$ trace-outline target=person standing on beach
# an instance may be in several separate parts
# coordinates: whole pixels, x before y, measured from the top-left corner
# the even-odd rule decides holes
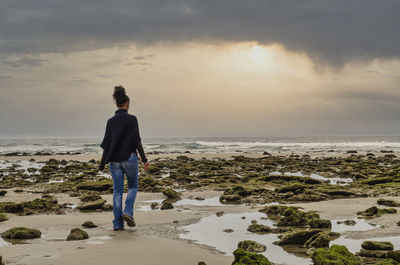
[[[107,121],[105,135],[100,146],[103,150],[102,158],[100,163],[99,170],[104,170],[105,164],[110,163],[110,169],[113,180],[113,212],[114,216],[113,225],[115,231],[124,230],[124,221],[131,227],[135,226],[134,215],[134,205],[138,189],[138,158],[137,153],[139,153],[144,166],[144,170],[148,170],[149,164],[142,147],[137,118],[133,115],[127,113],[130,105],[130,100],[125,91],[124,87],[120,86],[115,86],[113,96],[118,108],[114,116]],[[122,203],[124,187],[124,175],[126,175],[128,184],[128,191],[125,203],[125,207],[122,212]]]

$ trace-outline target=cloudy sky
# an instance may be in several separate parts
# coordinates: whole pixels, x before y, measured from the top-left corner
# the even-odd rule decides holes
[[[125,87],[132,101],[131,112],[138,117],[143,137],[176,136],[263,136],[318,135],[400,135],[400,36],[398,28],[400,24],[400,1],[396,0],[223,0],[146,0],[138,1],[112,0],[0,0],[0,137],[102,137],[105,123],[115,110],[112,99],[113,86],[120,84]]]

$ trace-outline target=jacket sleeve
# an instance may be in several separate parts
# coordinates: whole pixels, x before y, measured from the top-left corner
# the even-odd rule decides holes
[[[104,170],[106,162],[107,155],[109,150],[109,147],[111,139],[111,132],[109,122],[107,122],[105,134],[102,142],[100,145],[100,146],[103,150],[102,156],[99,167],[99,170]]]
[[[141,140],[137,118],[136,119],[136,129],[137,127],[136,136],[137,137],[136,144],[136,148],[139,153],[140,156],[143,163],[144,163],[148,162],[142,145]]]

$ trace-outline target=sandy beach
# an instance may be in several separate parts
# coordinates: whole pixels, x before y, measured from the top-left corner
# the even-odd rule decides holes
[[[17,226],[39,229],[42,233],[41,238],[23,241],[27,244],[12,244],[1,238],[0,245],[0,254],[6,264],[113,264],[118,256],[118,264],[196,264],[202,260],[207,264],[231,264],[233,260],[232,253],[238,241],[253,237],[252,233],[245,231],[252,219],[266,220],[259,211],[275,203],[277,196],[269,202],[258,197],[244,197],[241,204],[222,204],[220,199],[231,185],[246,184],[242,176],[231,183],[229,179],[219,186],[215,184],[194,186],[183,184],[172,176],[172,168],[180,171],[180,167],[170,167],[169,175],[161,177],[150,173],[142,173],[141,180],[153,177],[162,181],[164,189],[167,185],[174,186],[174,181],[181,183],[175,188],[180,194],[180,200],[173,201],[174,209],[167,210],[151,209],[150,204],[155,201],[160,205],[166,197],[161,191],[156,189],[139,192],[135,206],[135,219],[138,226],[121,231],[113,231],[111,222],[112,218],[112,211],[101,210],[91,211],[79,211],[75,207],[81,203],[79,195],[94,192],[77,189],[80,193],[62,192],[62,184],[70,183],[67,176],[60,174],[51,178],[48,183],[38,183],[7,188],[3,179],[8,173],[3,168],[2,189],[8,192],[0,198],[0,203],[5,202],[20,203],[42,198],[44,193],[57,199],[58,205],[64,205],[63,214],[41,213],[24,214],[14,213],[7,213],[8,220],[0,223],[0,233]],[[282,201],[283,206],[300,206],[303,212],[316,211],[321,217],[335,223],[339,220],[355,220],[361,227],[355,226],[332,225],[332,230],[339,229],[341,236],[331,242],[342,242],[349,245],[349,249],[359,249],[362,241],[377,238],[385,238],[393,243],[396,249],[400,249],[400,242],[397,238],[400,234],[400,228],[396,225],[400,219],[398,214],[384,214],[375,218],[360,219],[359,211],[364,210],[376,204],[377,199],[400,201],[400,196],[376,193],[360,197],[315,199],[315,201],[300,202]],[[303,254],[290,253],[272,242],[280,239],[274,237],[263,254],[274,264],[310,264],[311,259]],[[0,161],[9,161],[13,163],[34,159],[37,163],[51,159],[86,162],[100,157],[93,155],[77,155],[73,156],[0,157]],[[217,158],[226,161],[236,161],[231,154],[185,154],[185,159],[194,163],[213,161]],[[72,228],[81,228],[88,233],[89,239],[75,241],[65,241]],[[178,155],[150,156],[150,161],[163,161],[167,158],[180,164]],[[263,161],[276,159],[280,156],[264,156],[260,154],[245,155],[245,158]],[[101,199],[105,200],[105,204],[112,204],[112,194],[108,191],[99,191]],[[92,221],[98,227],[88,229],[81,226],[86,221]],[[235,234],[239,229],[236,224],[240,219],[247,225],[240,227],[244,232]],[[277,183],[266,183],[262,188],[273,190]],[[64,182],[50,182],[52,178],[62,177]],[[221,228],[232,229],[233,233],[223,232]],[[225,240],[229,240],[232,247],[224,245]],[[352,158],[349,154],[337,159]],[[289,258],[282,258],[285,252]],[[51,192],[45,191],[49,185]],[[390,208],[385,205],[378,208]],[[260,175],[269,174],[262,171]],[[290,159],[287,156],[279,159]]]

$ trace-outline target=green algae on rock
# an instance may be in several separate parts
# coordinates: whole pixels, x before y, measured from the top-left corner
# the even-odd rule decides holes
[[[364,241],[361,246],[363,249],[370,250],[383,250],[392,251],[394,248],[392,243],[388,241],[378,242],[380,241]]]
[[[179,193],[174,190],[170,188],[162,190],[162,193],[170,199],[179,199],[180,197]]]
[[[350,252],[348,250],[345,246],[341,245],[333,245],[328,249],[320,248],[315,251],[311,257],[315,265],[361,265],[359,259]]]
[[[41,233],[39,230],[30,228],[22,227],[14,227],[2,233],[1,232],[1,237],[5,239],[20,239],[24,240],[25,239],[32,239],[39,238],[41,237]]]
[[[331,239],[331,238],[328,233],[324,232],[319,232],[308,239],[304,244],[305,247],[310,248],[312,247],[317,248],[329,247],[329,243]]]
[[[68,241],[72,241],[88,239],[89,237],[88,233],[83,230],[79,228],[76,228],[72,229],[66,240]]]
[[[172,201],[166,200],[165,199],[162,203],[161,208],[159,209],[164,210],[172,209],[174,208],[171,202]]]
[[[233,252],[234,256],[234,260],[232,264],[233,265],[271,265],[271,264],[266,257],[261,254],[252,253],[244,250],[240,248],[238,248]]]
[[[85,221],[82,225],[82,227],[87,228],[95,228],[98,226],[96,225],[91,221]]]
[[[278,241],[278,245],[304,245],[310,238],[319,233],[323,231],[319,230],[304,230],[306,231],[290,232],[282,235],[282,238]]]
[[[396,201],[392,200],[382,199],[378,199],[377,202],[377,204],[391,207],[400,207],[400,203]]]
[[[0,222],[7,221],[8,219],[7,215],[4,213],[0,213]]]
[[[91,211],[101,209],[103,209],[103,205],[104,206],[106,201],[102,199],[99,199],[95,201],[91,201],[84,203],[83,203],[77,206],[77,210],[78,209],[82,211]]]
[[[32,201],[28,201],[19,203],[13,202],[0,202],[0,212],[13,213],[19,215],[27,215],[48,213],[63,214],[64,212],[64,207],[58,203],[57,199],[50,196],[43,196],[43,198],[37,198]]]
[[[384,214],[396,214],[397,212],[397,210],[393,208],[378,208],[375,206],[373,206],[363,211],[360,211],[356,213],[359,215],[370,217],[379,217]]]
[[[238,244],[238,248],[244,249],[245,251],[252,252],[263,252],[266,250],[266,246],[257,242],[250,240],[243,240],[245,241],[240,241]]]

